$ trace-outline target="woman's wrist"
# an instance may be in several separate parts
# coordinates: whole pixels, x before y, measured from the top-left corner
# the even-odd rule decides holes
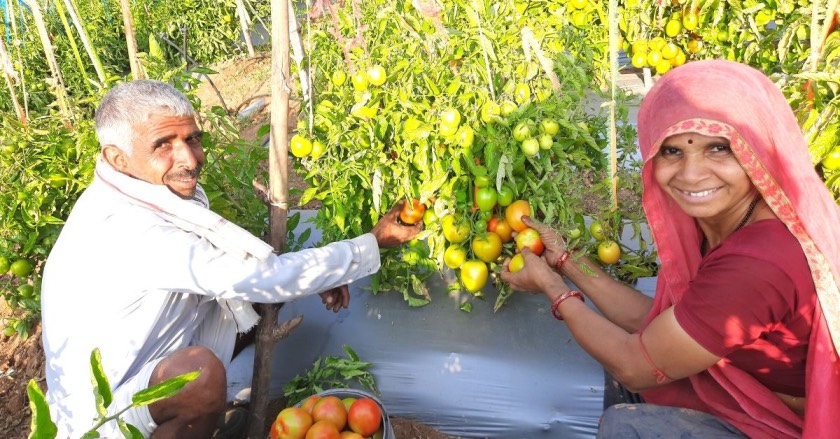
[[[553,316],[558,320],[565,320],[559,310],[562,303],[569,299],[573,298],[578,299],[583,302],[585,302],[585,298],[579,291],[573,290],[568,290],[558,296],[552,301],[552,305],[551,310]]]
[[[562,273],[562,269],[563,267],[571,256],[571,252],[566,248],[561,254],[559,258],[554,262],[553,267],[557,273]]]

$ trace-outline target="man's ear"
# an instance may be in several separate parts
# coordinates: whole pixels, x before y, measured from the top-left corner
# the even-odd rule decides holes
[[[106,162],[110,164],[112,168],[120,172],[125,173],[127,172],[128,166],[126,153],[120,148],[113,145],[106,145],[102,150],[102,155]]]

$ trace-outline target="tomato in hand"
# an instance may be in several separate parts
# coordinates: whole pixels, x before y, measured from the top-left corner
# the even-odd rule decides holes
[[[476,190],[476,197],[475,202],[480,211],[484,212],[488,212],[492,210],[495,206],[497,202],[498,195],[495,189],[491,187],[481,187]]]
[[[404,203],[402,209],[399,214],[399,218],[404,224],[411,225],[415,224],[423,219],[426,208],[427,207],[417,199],[412,199],[410,203],[408,202]]]
[[[474,294],[481,290],[487,282],[489,273],[487,265],[483,261],[477,260],[468,260],[461,266],[460,273],[460,277],[461,283],[467,291]]]
[[[531,207],[528,201],[524,200],[517,200],[508,205],[505,210],[505,218],[507,222],[515,231],[519,232],[529,227],[523,223],[521,219],[522,215],[532,216]]]
[[[616,263],[619,261],[621,254],[621,250],[619,246],[615,241],[610,240],[606,240],[599,243],[597,251],[599,259],[605,264],[611,265]]]
[[[525,230],[519,231],[515,239],[517,248],[520,250],[527,247],[530,251],[538,256],[542,254],[545,248],[544,243],[541,241],[539,233],[533,228],[526,228]]]
[[[501,255],[502,249],[502,242],[500,237],[496,233],[490,232],[484,233],[486,234],[476,236],[472,241],[472,251],[476,257],[485,262],[493,262]]]
[[[521,253],[518,253],[512,257],[508,265],[508,270],[511,272],[517,272],[521,270],[525,265],[524,258]]]

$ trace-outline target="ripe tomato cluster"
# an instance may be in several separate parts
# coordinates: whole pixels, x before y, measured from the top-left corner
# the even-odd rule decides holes
[[[699,8],[693,8],[689,5],[683,6],[680,2],[676,2],[673,8],[669,8],[670,14],[660,19],[646,38],[640,38],[633,41],[629,48],[632,66],[639,68],[649,67],[659,74],[663,74],[670,70],[686,63],[689,57],[702,51],[704,45],[698,29],[701,19]]]
[[[277,416],[271,427],[270,434],[270,439],[356,439],[379,438],[383,436],[384,429],[382,412],[378,403],[373,399],[364,397],[360,398],[347,397],[342,399],[333,395],[325,396],[313,395],[308,398],[298,407],[289,407],[282,410]]]

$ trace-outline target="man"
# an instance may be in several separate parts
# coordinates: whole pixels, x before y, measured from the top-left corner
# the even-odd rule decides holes
[[[133,393],[189,371],[201,370],[200,377],[171,398],[125,412],[121,417],[151,438],[210,438],[226,403],[225,369],[232,358],[236,334],[249,330],[259,319],[249,302],[276,303],[320,292],[327,308],[336,311],[349,304],[347,284],[379,270],[379,247],[394,247],[416,236],[421,226],[403,226],[396,221],[399,204],[386,214],[367,235],[321,247],[277,256],[264,242],[207,209],[207,199],[197,181],[205,159],[192,105],[183,94],[163,82],[143,80],[119,85],[105,95],[94,117],[101,148],[93,182],[75,205],[47,261],[42,282],[43,341],[46,357],[47,397],[61,437],[77,438],[93,426],[96,405],[91,388],[89,359],[92,349],[99,348],[103,367],[115,392],[109,415],[130,405]],[[121,437],[114,421],[98,429],[102,437]]]

